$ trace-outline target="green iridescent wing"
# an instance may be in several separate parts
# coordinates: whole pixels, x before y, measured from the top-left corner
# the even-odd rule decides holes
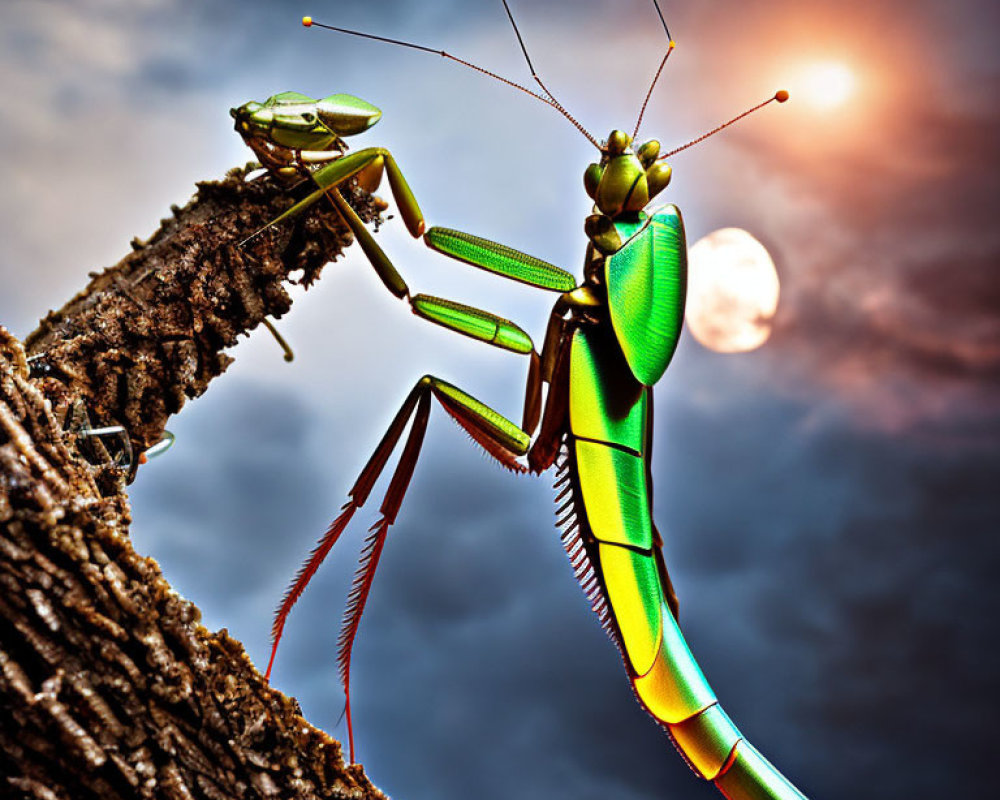
[[[605,268],[610,314],[615,334],[633,374],[644,385],[652,387],[662,376],[675,351],[683,320],[687,272],[686,244],[682,219],[676,207],[669,206],[655,215],[644,227],[628,224],[616,224],[623,239],[633,236],[619,251],[607,258]]]

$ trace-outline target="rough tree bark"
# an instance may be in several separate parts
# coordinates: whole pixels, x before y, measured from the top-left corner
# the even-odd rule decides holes
[[[227,632],[212,633],[200,626],[198,609],[172,592],[155,562],[136,554],[129,541],[128,470],[114,463],[113,437],[85,436],[88,427],[123,425],[137,455],[161,438],[167,419],[223,372],[232,359],[222,351],[270,315],[281,316],[292,304],[282,285],[294,273],[308,286],[351,240],[345,225],[322,203],[295,222],[271,229],[240,248],[238,243],[294,201],[267,177],[246,183],[242,170],[233,170],[223,181],[203,184],[187,207],[177,208],[148,242],[133,241],[133,252],[97,276],[60,311],[50,313],[23,346],[0,326],[0,797],[78,800],[132,798],[384,798],[358,767],[345,766],[339,743],[306,723],[294,701],[271,689]],[[355,189],[346,196],[367,221],[377,218],[376,200]]]

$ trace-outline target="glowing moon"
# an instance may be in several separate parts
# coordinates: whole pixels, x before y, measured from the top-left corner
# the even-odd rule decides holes
[[[712,350],[725,353],[746,352],[760,347],[769,337],[772,319],[777,309],[780,287],[774,263],[765,247],[745,230],[725,227],[708,234],[690,248],[686,321],[691,332],[699,343]]]

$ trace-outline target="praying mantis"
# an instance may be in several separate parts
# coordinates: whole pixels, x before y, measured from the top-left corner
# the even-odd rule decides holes
[[[421,449],[434,400],[499,464],[514,472],[540,474],[554,467],[563,543],[575,573],[601,623],[619,649],[636,698],[669,735],[694,773],[715,784],[727,798],[790,800],[805,797],[745,739],[718,703],[677,623],[678,603],[662,553],[662,539],[652,518],[651,466],[653,389],[672,359],[683,321],[686,277],[686,242],[681,214],[672,204],[646,209],[670,182],[671,170],[664,159],[770,103],[789,99],[783,91],[685,146],[662,155],[656,139],[635,146],[646,105],[674,45],[657,2],[653,0],[669,43],[630,135],[618,128],[600,143],[560,104],[536,74],[507,1],[502,1],[540,94],[442,51],[304,20],[304,24],[436,53],[500,80],[557,110],[597,148],[600,158],[586,168],[582,182],[595,207],[583,224],[587,239],[582,281],[563,269],[499,243],[448,228],[426,227],[420,208],[390,150],[376,146],[348,154],[344,138],[375,125],[382,113],[367,102],[343,93],[317,100],[290,91],[231,110],[236,128],[266,168],[279,177],[305,176],[317,189],[268,224],[281,224],[326,197],[338,210],[383,284],[418,316],[447,329],[529,358],[521,424],[516,424],[454,384],[427,374],[413,386],[349,493],[349,498],[293,581],[275,616],[268,679],[289,612],[354,515],[366,502],[409,424],[403,450],[380,507],[381,518],[369,530],[345,614],[338,659],[345,691],[350,760],[355,761],[350,695],[353,645],[390,527],[395,523]],[[351,181],[371,192],[385,175],[408,233],[441,255],[556,295],[540,351],[520,326],[494,314],[444,298],[411,293],[408,284],[339,191]]]

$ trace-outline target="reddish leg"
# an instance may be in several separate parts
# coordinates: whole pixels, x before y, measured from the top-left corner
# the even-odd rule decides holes
[[[352,585],[338,643],[338,662],[345,690],[350,759],[354,764],[353,728],[350,701],[350,668],[354,642],[389,528],[395,520],[414,470],[428,422],[431,397],[436,398],[442,406],[468,434],[504,467],[522,473],[527,469],[515,459],[527,452],[529,436],[507,419],[451,384],[431,376],[424,376],[410,392],[349,494],[351,498],[331,525],[298,573],[277,611],[272,629],[273,645],[266,675],[269,679],[278,646],[288,614],[358,508],[364,504],[411,417],[413,421],[403,452],[380,508],[381,517],[371,528],[362,551],[359,567]]]

